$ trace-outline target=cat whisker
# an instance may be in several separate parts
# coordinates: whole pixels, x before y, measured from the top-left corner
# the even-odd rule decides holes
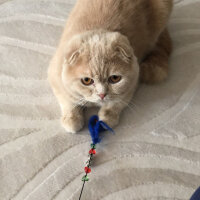
[[[132,107],[126,102],[120,99],[120,103],[124,104],[126,106],[132,110],[130,111],[135,111],[133,107]]]
[[[120,102],[127,106],[129,109],[132,109],[130,110],[135,112],[133,113],[137,112],[135,113],[140,113],[138,111],[138,107],[130,102],[125,101],[121,99],[120,98]]]
[[[72,109],[76,108],[81,107],[83,102],[84,102],[84,98],[80,99],[72,108]]]
[[[139,109],[139,106],[132,102],[128,102],[128,104],[129,104],[134,107],[134,108]]]
[[[138,107],[142,107],[144,105],[140,103],[142,102],[138,102],[138,101],[134,99],[130,100],[132,101],[132,103],[136,105],[136,103]]]
[[[85,106],[88,102],[84,100],[86,99],[82,98],[79,102],[79,105],[78,105],[81,111],[82,110],[83,110]]]

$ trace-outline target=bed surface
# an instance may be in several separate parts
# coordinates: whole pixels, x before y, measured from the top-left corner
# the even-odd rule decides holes
[[[76,0],[0,0],[0,200],[77,200],[82,185],[81,178],[84,174],[84,167],[90,143],[90,138],[86,127],[79,134],[73,135],[66,133],[59,123],[60,111],[57,102],[46,80],[49,61],[54,52],[67,17]],[[115,129],[116,135],[106,134],[102,143],[98,147],[89,181],[86,186],[81,200],[188,200],[200,183],[200,11],[200,0],[180,0],[175,2],[175,7],[169,25],[169,29],[174,42],[174,50],[170,62],[170,78],[162,84],[153,86],[141,85],[133,99],[132,105],[123,112],[119,126]],[[87,118],[98,111],[94,109],[87,111]]]

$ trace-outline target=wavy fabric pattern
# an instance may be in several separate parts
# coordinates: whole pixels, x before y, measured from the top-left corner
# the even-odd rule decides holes
[[[0,0],[0,125],[0,200],[74,200],[78,199],[81,187],[81,180],[90,142],[90,136],[86,128],[77,135],[72,135],[65,132],[60,125],[59,120],[60,114],[59,107],[46,80],[49,60],[54,52],[67,17],[76,0]],[[200,64],[200,0],[176,0],[174,10],[169,24],[169,28],[174,42],[174,51],[170,61],[171,70],[169,79],[164,83],[153,86],[141,85],[128,108],[123,112],[119,126],[115,130],[115,136],[105,134],[103,141],[97,148],[98,153],[94,162],[90,179],[85,188],[82,200],[188,200],[200,184]],[[86,112],[87,117],[97,113],[97,109],[91,109]]]

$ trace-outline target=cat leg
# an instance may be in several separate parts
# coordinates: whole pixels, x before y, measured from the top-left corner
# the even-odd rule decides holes
[[[67,132],[74,133],[78,132],[83,126],[84,124],[83,112],[83,108],[81,106],[72,104],[70,103],[68,103],[63,106],[62,104],[62,114],[61,121],[63,126]]]
[[[166,79],[168,75],[168,67],[169,59],[172,49],[172,44],[170,36],[167,29],[165,29],[161,34],[157,42],[155,47],[146,57],[142,62],[140,65],[140,78],[141,82],[148,83],[157,83],[162,81]]]
[[[61,87],[62,82],[57,88],[53,88],[55,96],[56,96],[61,108],[62,113],[61,122],[66,131],[71,133],[75,133],[81,129],[83,127],[84,123],[83,112],[83,108],[75,101],[70,101],[70,96],[66,94],[66,93]]]
[[[111,127],[112,127],[112,128],[118,124],[120,115],[122,110],[124,109],[125,105],[120,103],[113,104],[113,103],[111,104],[106,104],[102,106],[99,112],[99,118]]]
[[[61,110],[62,113],[61,122],[63,126],[67,132],[74,133],[80,130],[83,126],[84,125],[83,108],[79,105],[78,104],[77,100],[74,100],[66,91],[64,87],[60,76],[58,75],[59,69],[62,64],[62,60],[59,56],[59,55],[58,51],[53,58],[50,64],[48,72],[48,80],[59,103]]]
[[[54,77],[53,78],[49,77],[49,81],[53,90],[54,94],[56,97],[59,103],[61,110],[62,113],[61,122],[66,131],[71,133],[75,133],[80,130],[83,126],[84,125],[83,108],[79,105],[78,105],[77,101],[71,99],[69,94],[67,94],[62,84],[62,82]]]
[[[77,132],[83,127],[84,123],[83,111],[83,107],[77,104],[77,102],[70,101],[70,96],[66,94],[64,90],[62,92],[61,86],[60,88],[61,84],[58,88],[53,87],[53,90],[56,97],[60,105],[62,114],[61,121],[62,124],[66,131],[71,133],[75,133]]]

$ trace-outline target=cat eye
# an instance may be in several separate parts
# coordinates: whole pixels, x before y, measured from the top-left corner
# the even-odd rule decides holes
[[[88,77],[83,78],[81,80],[82,84],[86,85],[87,86],[88,86],[94,83],[94,80]]]
[[[113,84],[117,83],[121,80],[121,76],[113,75],[111,76],[110,76],[108,80],[109,82],[109,83]]]

